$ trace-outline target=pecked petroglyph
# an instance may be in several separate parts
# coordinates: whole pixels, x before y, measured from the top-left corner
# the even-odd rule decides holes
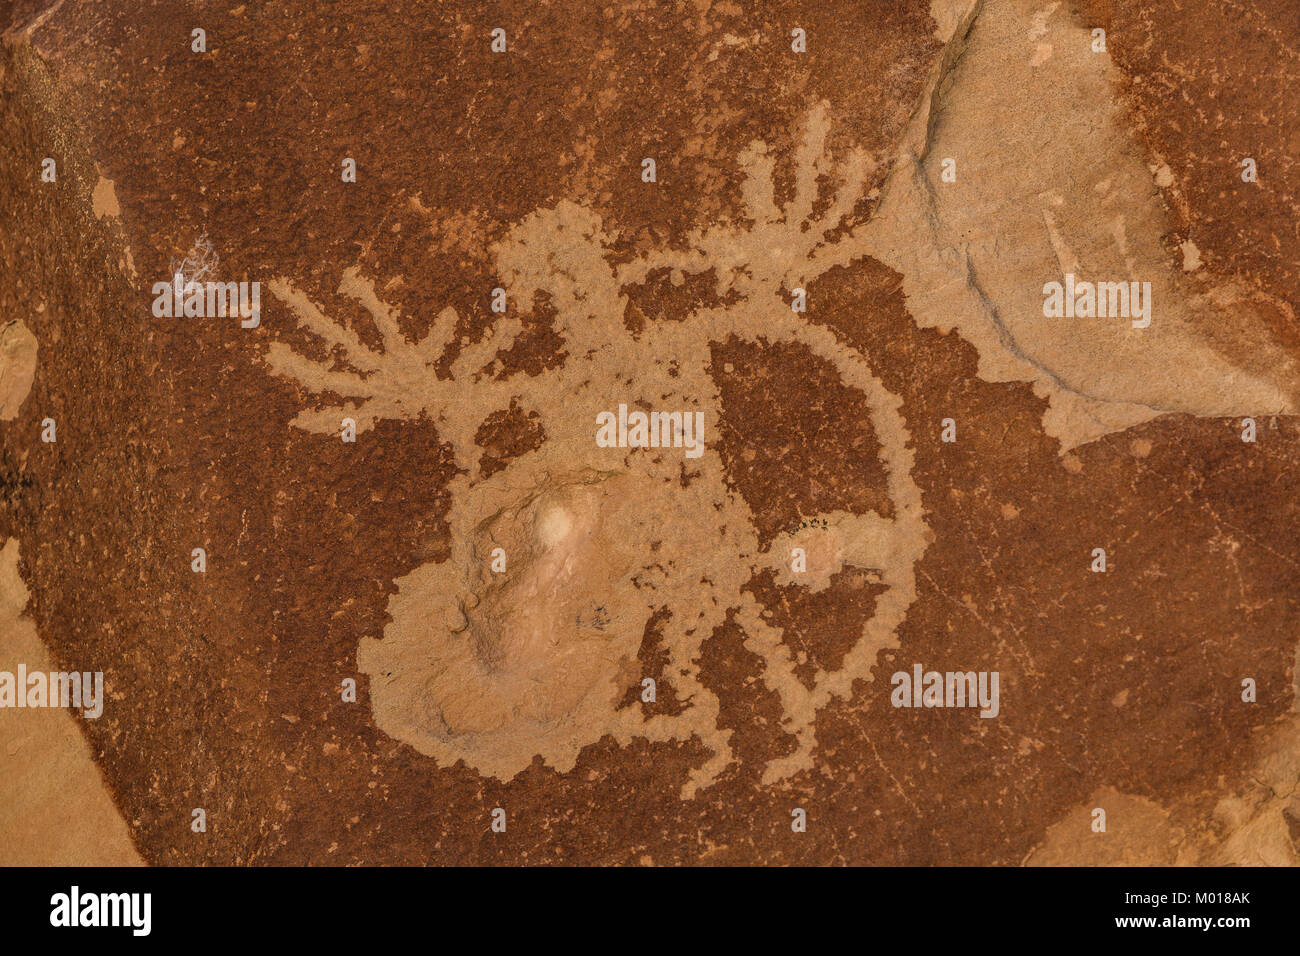
[[[1031,381],[1051,401],[1042,424],[1067,449],[1170,411],[1207,415],[1286,411],[1288,360],[1267,381],[1242,370],[1207,330],[1224,292],[1199,290],[1165,261],[1156,184],[1108,105],[1106,59],[1087,53],[1086,33],[1056,8],[1008,0],[943,4],[938,28],[949,43],[871,221],[841,231],[881,158],[855,149],[834,163],[826,148],[827,106],[814,106],[794,156],[794,197],[779,206],[772,183],[778,159],[759,141],[740,153],[746,219],[699,228],[678,245],[620,262],[596,212],[568,201],[526,215],[492,251],[515,310],[456,356],[447,379],[432,373],[452,341],[459,316],[445,308],[420,342],[407,341],[392,310],[355,266],[345,272],[339,290],[364,304],[381,335],[382,351],[371,351],[284,278],[270,287],[351,369],[311,361],[278,342],[266,354],[273,371],[345,402],[300,413],[296,426],[331,434],[347,416],[363,431],[379,419],[429,416],[465,471],[450,484],[452,557],[400,578],[383,639],[365,638],[358,649],[358,666],[371,676],[375,719],[385,731],[446,763],[460,759],[484,773],[508,779],[539,758],[559,771],[572,768],[582,747],[601,739],[697,740],[710,754],[683,792],[708,784],[731,762],[728,735],[717,727],[718,702],[701,681],[697,659],[701,642],[732,610],[765,666],[763,681],[779,695],[796,751],[768,762],[764,779],[779,780],[810,766],[818,709],[868,675],[916,595],[911,569],[927,542],[898,404],[856,354],[788,308],[788,296],[831,270],[872,254],[903,273],[909,309],[921,325],[956,328],[979,349],[982,378]],[[845,383],[863,393],[882,443],[894,516],[828,514],[827,525],[759,543],[747,505],[728,489],[716,454],[699,458],[685,484],[680,454],[593,441],[593,425],[613,407],[677,410],[715,432],[721,409],[708,361],[708,344],[731,338],[800,344],[835,366]],[[845,565],[872,568],[886,587],[857,645],[836,670],[819,672],[810,689],[798,680],[780,631],[764,623],[743,585],[758,570],[818,591]],[[1154,320],[1080,324],[1043,318],[1043,284],[1070,274],[1151,282]],[[1003,95],[1013,72],[1027,86],[1047,84],[1062,69],[1081,75],[1078,108],[1002,124],[1005,149],[990,149],[950,102]],[[665,270],[673,280],[712,274],[717,304],[628,333],[625,292]],[[618,704],[636,680],[638,642],[652,613],[670,613],[662,638],[672,663],[664,675],[687,708],[672,717]],[[563,366],[534,377],[502,374],[497,355],[511,348],[538,293],[547,297],[568,357]],[[498,472],[478,479],[476,435],[487,416],[514,403],[535,417],[545,441]],[[955,183],[939,185],[938,163],[958,154],[962,172]],[[797,546],[808,551],[808,573],[793,575],[785,557]],[[1047,149],[1024,147],[1048,119],[1054,124]],[[1012,253],[999,242],[1002,232],[1039,239]],[[822,179],[838,186],[824,212],[815,213]],[[509,557],[506,573],[488,569],[498,547]],[[973,221],[994,207],[1010,222]],[[1022,201],[994,203],[993,194],[1020,196]]]
[[[873,160],[857,151],[835,166],[825,148],[826,108],[814,108],[795,156],[794,196],[782,209],[773,197],[774,157],[758,142],[742,153],[747,220],[699,229],[680,249],[660,249],[617,263],[598,214],[568,201],[527,215],[493,250],[500,279],[517,311],[546,295],[568,357],[561,367],[538,375],[503,375],[494,357],[511,346],[523,327],[517,313],[499,317],[482,340],[462,349],[443,380],[433,372],[455,332],[457,313],[444,308],[420,342],[406,340],[392,311],[355,267],[345,272],[339,289],[368,310],[382,339],[382,351],[371,351],[284,278],[269,284],[304,326],[339,353],[351,370],[306,358],[280,342],[265,356],[272,372],[347,401],[298,414],[294,426],[331,434],[349,417],[362,432],[381,419],[430,418],[464,470],[450,482],[451,559],[423,565],[398,581],[383,638],[361,640],[358,668],[370,676],[372,707],[380,729],[447,764],[462,760],[482,773],[508,780],[539,758],[560,772],[572,769],[582,748],[603,738],[698,741],[708,753],[682,790],[685,798],[712,781],[732,762],[728,732],[717,727],[718,701],[699,678],[699,646],[733,611],[766,666],[761,678],[779,695],[795,752],[767,763],[764,779],[775,782],[811,765],[817,710],[869,675],[879,650],[896,644],[895,631],[916,595],[913,567],[928,541],[899,399],[882,387],[861,356],[791,310],[788,296],[844,257],[826,237],[855,206]],[[594,439],[601,414],[621,404],[702,415],[706,448],[722,413],[718,389],[711,376],[709,343],[732,339],[798,344],[835,367],[845,384],[860,393],[881,442],[893,515],[819,515],[819,530],[788,535],[761,547],[748,505],[726,485],[719,455],[707,451],[684,467],[680,448],[603,447]],[[795,543],[809,552],[808,586],[818,590],[845,563],[869,570],[884,587],[874,615],[838,669],[818,672],[810,688],[798,679],[780,631],[764,623],[745,585],[760,568],[784,566]],[[719,307],[699,307],[678,321],[652,322],[634,335],[623,324],[628,288],[666,268],[674,278],[714,272]],[[490,414],[513,403],[535,415],[546,437],[540,447],[481,478],[475,434]],[[658,610],[669,613],[661,637],[671,661],[663,676],[686,707],[674,717],[618,703],[640,679],[636,656],[647,622]],[[813,215],[821,177],[833,178],[838,188],[825,213]],[[505,572],[492,570],[493,555],[505,553]]]

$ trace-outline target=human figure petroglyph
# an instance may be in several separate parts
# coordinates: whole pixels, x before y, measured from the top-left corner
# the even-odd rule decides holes
[[[429,417],[463,469],[449,484],[451,556],[398,579],[383,637],[362,639],[357,664],[370,678],[375,720],[382,730],[447,764],[462,760],[480,772],[508,780],[540,758],[560,773],[572,769],[582,748],[603,738],[695,741],[705,754],[682,790],[687,799],[731,765],[730,732],[718,726],[719,699],[700,674],[700,646],[733,612],[764,664],[762,679],[780,696],[794,752],[769,761],[763,778],[772,783],[811,765],[817,710],[866,679],[880,649],[897,645],[895,633],[916,593],[913,565],[925,550],[927,534],[899,399],[884,388],[861,355],[791,310],[787,295],[853,254],[827,239],[860,200],[873,161],[857,150],[836,166],[826,148],[826,108],[814,108],[795,156],[794,197],[782,208],[773,197],[775,159],[761,142],[743,151],[745,220],[697,229],[680,249],[659,249],[619,263],[597,212],[567,200],[524,217],[493,250],[501,283],[518,308],[529,308],[540,293],[548,297],[567,358],[560,367],[535,375],[502,373],[496,356],[511,347],[523,328],[518,314],[498,316],[480,341],[462,347],[445,379],[433,372],[456,335],[457,313],[443,308],[422,340],[410,341],[358,267],[345,271],[339,290],[364,305],[380,334],[382,350],[371,350],[283,278],[269,284],[307,329],[339,353],[351,371],[305,357],[283,343],[272,343],[265,359],[274,373],[346,401],[299,414],[292,424],[308,431],[334,434],[345,416],[363,433],[379,420]],[[710,343],[731,339],[800,344],[836,368],[845,384],[862,393],[881,442],[894,516],[838,513],[761,545],[747,503],[727,486],[719,454],[692,459],[690,481],[683,481],[682,453],[660,448],[603,447],[592,438],[597,415],[621,402],[702,415],[714,435],[723,408],[710,371]],[[819,591],[844,564],[870,569],[884,589],[858,643],[835,671],[819,671],[811,689],[795,677],[793,658],[744,586],[758,570],[785,567],[784,557],[808,535],[821,572],[799,583]],[[714,272],[721,305],[697,308],[680,321],[650,322],[633,334],[625,325],[626,289],[665,269],[676,276]],[[512,402],[534,414],[546,436],[540,446],[481,478],[476,434],[485,417]],[[661,641],[670,661],[663,675],[685,707],[673,716],[619,703],[641,677],[637,656],[648,619],[665,608]],[[813,216],[821,176],[836,180],[837,190],[824,214]],[[493,573],[488,564],[497,548],[509,555],[509,572]]]

